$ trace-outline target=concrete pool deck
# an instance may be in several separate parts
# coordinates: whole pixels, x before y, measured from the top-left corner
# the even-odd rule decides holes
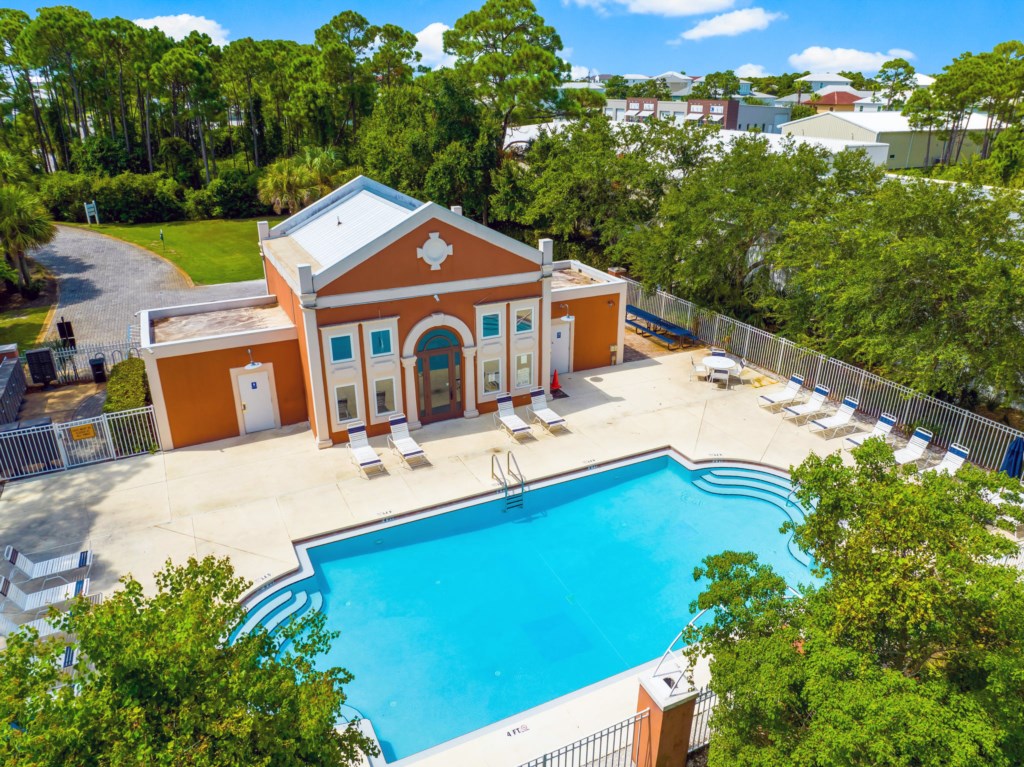
[[[292,542],[385,517],[497,490],[491,475],[491,456],[512,449],[527,481],[662,447],[672,447],[693,460],[730,459],[759,462],[786,470],[813,451],[822,454],[841,449],[842,438],[827,440],[757,407],[757,396],[767,389],[735,384],[731,390],[691,378],[691,354],[698,358],[707,353],[699,350],[637,361],[617,367],[560,376],[568,397],[554,400],[550,406],[567,419],[570,432],[553,436],[534,426],[534,437],[516,445],[496,430],[491,415],[432,424],[412,433],[426,451],[431,465],[409,470],[387,449],[384,437],[371,440],[382,456],[388,473],[368,480],[359,475],[344,445],[319,451],[305,425],[9,483],[0,497],[0,542],[30,553],[86,541],[93,548],[92,591],[108,591],[129,571],[148,588],[165,560],[212,554],[230,556],[238,574],[259,585],[298,567]],[[529,754],[508,758],[510,766],[559,746],[623,718],[603,704],[594,704],[610,716],[582,715],[592,708],[579,700],[572,705],[581,716],[562,714],[548,738],[505,738],[523,743]],[[494,753],[492,740],[489,758],[476,764],[505,765],[505,756]],[[422,764],[472,763],[445,757]]]

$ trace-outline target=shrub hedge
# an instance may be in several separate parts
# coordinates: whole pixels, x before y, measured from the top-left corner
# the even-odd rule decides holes
[[[93,200],[97,202],[101,222],[114,224],[159,223],[184,219],[235,218],[253,217],[270,213],[270,208],[258,202],[256,186],[257,175],[229,169],[203,189],[188,189],[163,172],[148,174],[123,173],[113,176],[78,174],[61,171],[43,177],[40,181],[39,192],[40,198],[56,220],[85,223],[84,204]]]
[[[108,413],[119,412],[144,407],[152,403],[144,363],[142,359],[132,357],[116,364],[111,369],[106,390],[106,400],[103,407],[103,412]]]

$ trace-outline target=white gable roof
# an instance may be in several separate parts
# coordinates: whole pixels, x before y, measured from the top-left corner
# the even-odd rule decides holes
[[[272,228],[263,243],[265,253],[272,256],[295,290],[298,280],[292,272],[301,264],[309,264],[312,270],[314,290],[318,290],[430,219],[437,219],[539,265],[542,257],[538,250],[432,202],[421,202],[364,176],[360,176]]]
[[[689,76],[676,71],[672,71],[670,70],[655,76],[653,79],[678,80],[681,81],[693,81],[695,78]]]
[[[852,82],[850,79],[838,74],[832,73],[812,73],[796,79],[796,81],[811,82],[846,83]]]
[[[367,189],[361,188],[326,207],[292,229],[290,235],[293,241],[313,256],[322,267],[326,268],[342,260],[409,217],[419,205],[414,208],[410,208]]]

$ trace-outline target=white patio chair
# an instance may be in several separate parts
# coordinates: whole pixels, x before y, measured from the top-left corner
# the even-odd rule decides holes
[[[369,477],[369,470],[373,469],[379,472],[384,471],[383,463],[376,452],[368,442],[365,425],[360,420],[350,424],[346,429],[349,437],[349,447],[353,462],[361,470],[365,476]]]
[[[497,397],[497,404],[498,410],[494,417],[498,428],[504,431],[512,438],[517,440],[522,436],[530,434],[531,430],[529,425],[515,414],[512,396],[506,392]]]
[[[827,407],[827,398],[830,391],[829,387],[820,386],[816,386],[809,400],[803,404],[787,406],[783,408],[783,418],[795,421],[802,419],[808,418],[824,411]]]
[[[5,548],[4,555],[4,560],[22,572],[29,580],[53,575],[91,566],[92,561],[92,554],[91,549],[35,562],[10,545]]]
[[[0,598],[10,602],[23,612],[29,612],[60,603],[81,595],[88,595],[89,578],[47,588],[37,592],[26,593],[4,576],[0,576]]]
[[[781,391],[769,394],[763,394],[759,396],[759,406],[768,409],[778,408],[802,400],[802,389],[804,381],[803,377],[798,375],[793,375]]]
[[[556,429],[567,430],[567,424],[564,418],[548,407],[544,389],[536,389],[531,391],[531,404],[528,409],[532,421],[538,421],[550,432]]]
[[[811,420],[809,425],[810,430],[820,434],[826,438],[835,437],[839,431],[851,427],[851,422],[859,404],[857,399],[848,397],[844,399],[837,413],[824,418]]]
[[[712,369],[709,374],[708,379],[711,383],[715,383],[719,382],[724,383],[727,389],[731,388],[730,385],[730,374],[729,370],[719,369]]]
[[[955,474],[964,463],[969,455],[969,448],[955,443],[952,443],[949,447],[942,459],[938,464],[922,469],[919,473],[935,472],[951,474]]]
[[[891,433],[896,421],[896,417],[888,413],[882,413],[873,428],[871,432],[864,432],[848,436],[844,441],[843,445],[845,449],[850,449],[861,446],[867,439],[880,437],[889,442],[892,436]]]
[[[407,466],[411,466],[410,460],[416,460],[426,462],[425,452],[414,439],[410,436],[407,419],[404,414],[397,414],[389,417],[390,434],[387,439],[390,447],[400,455]]]
[[[907,463],[920,461],[924,456],[933,436],[932,432],[923,428],[917,428],[907,445],[903,448],[894,452],[893,456],[897,465],[902,465]]]
[[[702,364],[698,364],[691,355],[690,362],[691,360],[691,368],[690,380],[692,381],[695,377],[706,380],[709,374],[708,368]]]
[[[732,369],[729,370],[730,379],[735,378],[741,383],[744,383],[743,374],[748,368],[748,361],[742,357],[738,363],[738,368],[734,370]]]

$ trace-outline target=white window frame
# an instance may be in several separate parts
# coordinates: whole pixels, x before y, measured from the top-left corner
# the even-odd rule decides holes
[[[328,351],[331,364],[342,364],[356,361],[358,356],[358,350],[355,337],[355,331],[349,331],[335,334],[328,337]],[[350,357],[346,359],[335,359],[333,345],[334,339],[348,337],[350,348]]]
[[[513,321],[516,335],[523,335],[533,333],[536,329],[536,312],[534,306],[521,306],[513,308]],[[519,330],[518,314],[523,311],[530,311],[530,325],[529,329],[523,330]]]
[[[399,400],[398,395],[398,385],[395,376],[384,376],[373,380],[373,394],[372,401],[374,413],[377,417],[385,417],[397,413]],[[385,381],[391,381],[391,394],[394,405],[393,409],[382,411],[378,411],[377,384]]]
[[[360,420],[361,400],[361,396],[360,387],[358,381],[353,381],[349,382],[334,384],[333,388],[332,407],[334,418],[336,423],[342,425]],[[354,407],[355,413],[347,418],[342,419],[338,405],[338,389],[350,387],[354,390]]]
[[[481,394],[485,396],[495,396],[503,392],[503,360],[499,357],[492,357],[481,360],[480,378],[481,386]],[[492,362],[497,363],[498,375],[498,384],[496,389],[492,390],[487,390],[487,380],[486,376],[487,364]]]
[[[378,358],[393,355],[395,352],[395,338],[391,327],[378,327],[368,329],[369,348],[370,358]],[[389,349],[385,352],[373,352],[373,341],[374,333],[387,332],[389,341]]]
[[[691,103],[689,106],[689,111],[692,113],[704,113],[704,104],[699,104]]]
[[[535,356],[533,351],[516,353],[513,356],[513,372],[515,379],[513,389],[526,389],[530,388],[534,385],[535,373]],[[524,384],[518,383],[519,365],[519,357],[529,357],[529,380]]]
[[[493,311],[482,311],[480,314],[480,321],[479,336],[481,341],[490,341],[502,338],[503,332],[503,321],[502,316],[503,312],[498,308]],[[491,315],[498,317],[498,331],[496,335],[488,336],[484,336],[484,318]]]
[[[709,105],[710,113],[713,114],[724,114],[724,106],[717,104]]]

